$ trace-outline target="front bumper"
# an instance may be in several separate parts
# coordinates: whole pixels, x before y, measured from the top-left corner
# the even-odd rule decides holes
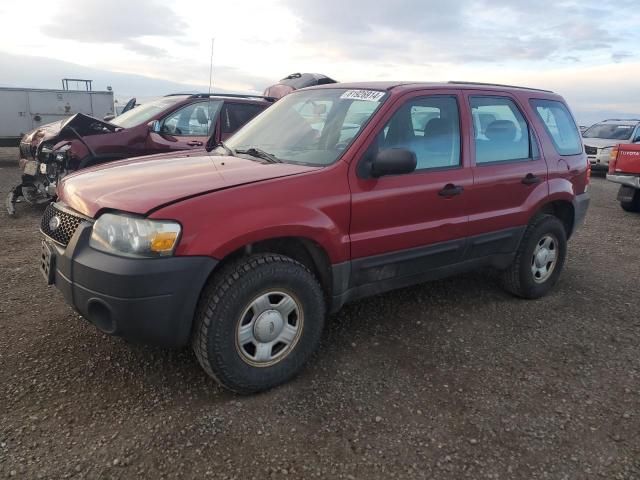
[[[604,154],[599,153],[596,155],[588,155],[587,157],[593,170],[601,170],[608,169],[610,157],[610,153]]]
[[[573,201],[574,213],[574,221],[572,230],[571,234],[573,234],[584,222],[586,215],[590,202],[590,196],[588,192],[584,192],[584,193],[576,195]]]
[[[53,258],[48,264],[51,268],[48,278],[62,293],[66,300],[85,318],[105,333],[123,337],[131,341],[163,346],[178,347],[188,344],[194,314],[200,293],[217,261],[208,257],[175,257],[144,259],[120,257],[95,250],[88,245],[92,227],[90,223],[84,221],[78,227],[66,248],[45,236],[43,248],[43,259],[47,250]]]
[[[640,189],[640,175],[624,174],[607,174],[606,178],[610,181],[619,184],[637,189]]]

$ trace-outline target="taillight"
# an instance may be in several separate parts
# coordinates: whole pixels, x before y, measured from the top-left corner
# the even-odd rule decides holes
[[[617,163],[618,152],[619,150],[618,145],[617,145],[612,148],[610,155],[609,167],[608,171],[611,175],[615,172],[615,168]]]

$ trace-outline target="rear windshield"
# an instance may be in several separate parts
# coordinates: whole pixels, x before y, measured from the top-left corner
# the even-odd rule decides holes
[[[636,125],[630,124],[600,123],[592,126],[583,133],[583,138],[595,138],[617,140],[629,140]]]
[[[184,97],[176,96],[171,97],[165,97],[136,107],[118,116],[109,122],[123,128],[129,128],[137,126],[150,121],[155,116],[180,101],[184,99]]]

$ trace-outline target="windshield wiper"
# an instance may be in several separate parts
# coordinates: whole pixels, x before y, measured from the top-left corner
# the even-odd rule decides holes
[[[282,163],[283,161],[275,156],[265,151],[254,147],[242,150],[236,150],[236,153],[249,155],[258,158],[268,161],[270,163]]]

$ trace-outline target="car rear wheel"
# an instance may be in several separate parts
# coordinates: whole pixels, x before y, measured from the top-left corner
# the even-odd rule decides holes
[[[520,297],[531,299],[542,297],[554,286],[558,279],[565,262],[567,247],[566,231],[559,219],[551,215],[539,215],[527,227],[521,241],[514,260],[510,267],[503,272],[503,280],[506,290]]]
[[[631,201],[620,201],[621,208],[628,212],[640,212],[640,190],[635,190]]]
[[[243,258],[227,266],[209,282],[201,297],[195,320],[192,346],[200,363],[207,373],[228,389],[243,394],[253,393],[271,388],[287,381],[299,372],[318,346],[323,328],[325,316],[325,305],[323,292],[317,280],[307,268],[289,257],[273,254],[261,254]]]

